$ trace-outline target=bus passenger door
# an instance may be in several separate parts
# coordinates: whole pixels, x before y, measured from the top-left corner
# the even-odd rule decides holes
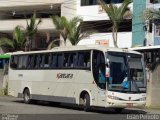
[[[98,90],[97,93],[97,101],[99,106],[105,106],[106,100],[106,84],[105,69],[105,60],[103,52],[99,51],[95,51],[97,50],[93,51],[93,62],[92,66],[93,64],[92,68],[94,79],[96,83],[97,89]]]

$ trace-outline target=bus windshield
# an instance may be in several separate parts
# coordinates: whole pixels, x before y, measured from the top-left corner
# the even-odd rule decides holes
[[[144,69],[142,61],[142,56],[138,54],[125,53],[121,53],[109,52],[108,55],[109,63],[110,75],[108,79],[108,89],[112,91],[132,92],[144,92],[146,91],[145,78]]]

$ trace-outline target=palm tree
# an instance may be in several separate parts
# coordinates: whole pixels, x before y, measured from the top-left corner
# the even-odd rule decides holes
[[[119,6],[119,7],[113,4],[107,4],[101,0],[98,0],[98,1],[102,7],[105,11],[108,16],[112,22],[112,33],[114,45],[116,47],[118,47],[117,42],[117,32],[118,32],[121,21],[126,18],[131,18],[128,16],[131,16],[131,13],[127,11],[129,11],[128,5],[133,1],[131,0],[124,0],[122,4],[122,5]]]
[[[85,37],[89,36],[88,35],[85,31],[85,33],[82,33],[80,21],[81,23],[82,21],[83,20],[78,17],[75,17],[69,21],[68,28],[67,27],[68,31],[68,38],[72,44],[72,45],[76,45],[79,41]]]
[[[38,29],[38,25],[42,22],[41,19],[38,19],[38,21],[36,21],[37,17],[36,19],[36,14],[34,13],[30,20],[30,21],[26,19],[27,23],[26,31],[25,35],[26,33],[26,40],[25,47],[25,51],[29,50],[30,52],[32,45],[32,41],[35,34],[37,33]]]
[[[147,20],[160,19],[160,10],[150,9],[146,9],[145,11],[144,9],[143,16],[146,21]]]
[[[71,43],[72,45],[76,45],[80,40],[88,36],[89,34],[89,32],[86,32],[82,33],[81,26],[82,19],[78,17],[75,17],[69,21],[70,20],[68,20],[63,16],[61,17],[57,16],[53,16],[51,17],[53,22],[53,23],[56,27],[56,28],[59,33],[63,38],[65,44],[66,46],[66,40],[68,39]],[[54,44],[54,41],[53,42]]]
[[[68,29],[67,31],[68,25],[68,21],[63,15],[62,17],[56,16],[51,16],[51,18],[53,22],[53,23],[55,26],[57,31],[63,38],[65,46],[66,46],[66,42],[68,35]]]
[[[21,28],[22,27],[18,26],[14,29],[13,35],[13,39],[5,38],[0,38],[0,47],[3,48],[9,48],[15,50],[13,51],[18,50],[22,50],[24,48],[25,44],[25,34]]]

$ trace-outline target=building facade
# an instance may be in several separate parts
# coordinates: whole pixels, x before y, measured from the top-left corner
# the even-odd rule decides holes
[[[37,17],[37,18],[41,18],[42,21],[38,28],[40,32],[35,36],[32,48],[35,49],[43,49],[47,47],[48,35],[49,37],[49,39],[55,39],[59,37],[55,30],[55,27],[52,22],[49,16],[56,15],[60,16],[61,14],[61,5],[63,2],[63,0],[34,0],[36,1],[28,0],[10,1],[5,0],[7,1],[5,1],[1,1],[0,8],[0,37],[7,37],[12,38],[12,33],[14,29],[17,25],[20,26],[25,29],[27,24],[26,19],[30,19],[34,12],[36,13]]]
[[[79,0],[73,1],[73,0],[69,2],[64,2],[66,3],[62,5],[63,9],[62,10],[62,15],[63,15],[70,19],[71,18],[74,16],[78,16],[82,18],[83,20],[83,27],[82,27],[84,31],[86,30],[91,31],[95,31],[94,33],[87,38],[80,41],[79,44],[79,45],[92,44],[97,44],[100,40],[103,44],[105,40],[106,41],[105,44],[111,47],[113,47],[112,31],[111,26],[112,28],[112,24],[105,12],[100,5],[96,2],[98,0]],[[125,20],[121,23],[118,34],[118,46],[121,48],[127,48],[133,46],[131,45],[132,43],[132,21],[130,18],[129,20]],[[123,0],[103,0],[107,3],[112,3],[118,6],[122,4]],[[129,7],[132,12],[133,4],[130,4]]]
[[[80,41],[79,45],[90,44],[96,44],[103,43],[108,46],[113,46],[113,43],[111,29],[112,24],[108,17],[101,7],[101,6],[97,4],[96,0],[44,0],[46,1],[40,0],[33,1],[31,0],[21,0],[17,1],[1,1],[0,8],[0,24],[1,22],[0,31],[1,36],[4,36],[4,34],[11,34],[14,28],[18,25],[19,25],[25,28],[26,26],[26,18],[30,18],[34,11],[35,13],[36,11],[37,17],[42,19],[42,23],[38,26],[39,31],[43,32],[45,34],[41,34],[37,35],[37,37],[35,41],[35,46],[33,45],[34,48],[38,44],[39,47],[43,46],[47,40],[46,32],[50,35],[50,39],[56,39],[60,36],[56,33],[55,28],[50,18],[53,15],[64,16],[68,19],[70,19],[76,16],[82,17],[83,21],[83,31],[94,31],[92,35],[91,35],[87,38],[81,41]],[[121,25],[119,30],[118,37],[118,46],[124,48],[131,47],[132,41],[132,20],[124,20]],[[123,0],[103,0],[107,3],[112,3],[118,5],[122,4]],[[133,3],[129,6],[132,11]]]
[[[160,45],[160,21],[158,20],[154,20],[150,23],[152,28],[151,29],[148,33],[150,37],[149,38],[151,41],[151,45]],[[160,0],[148,0],[148,3],[147,8],[154,9],[158,11],[160,8]]]

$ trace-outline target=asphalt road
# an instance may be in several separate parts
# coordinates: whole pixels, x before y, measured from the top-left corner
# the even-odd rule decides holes
[[[109,109],[97,108],[93,108],[91,112],[85,112],[80,108],[79,107],[67,104],[63,104],[57,105],[52,104],[52,105],[47,102],[38,102],[34,104],[24,104],[22,99],[11,97],[0,97],[0,120],[45,120],[90,120],[101,120],[105,119],[105,120],[109,119],[110,120],[125,120],[135,116],[132,115],[141,115],[156,114],[160,114],[160,111],[151,110],[131,109],[127,109],[123,110],[122,114],[119,114],[114,111],[115,110]]]

